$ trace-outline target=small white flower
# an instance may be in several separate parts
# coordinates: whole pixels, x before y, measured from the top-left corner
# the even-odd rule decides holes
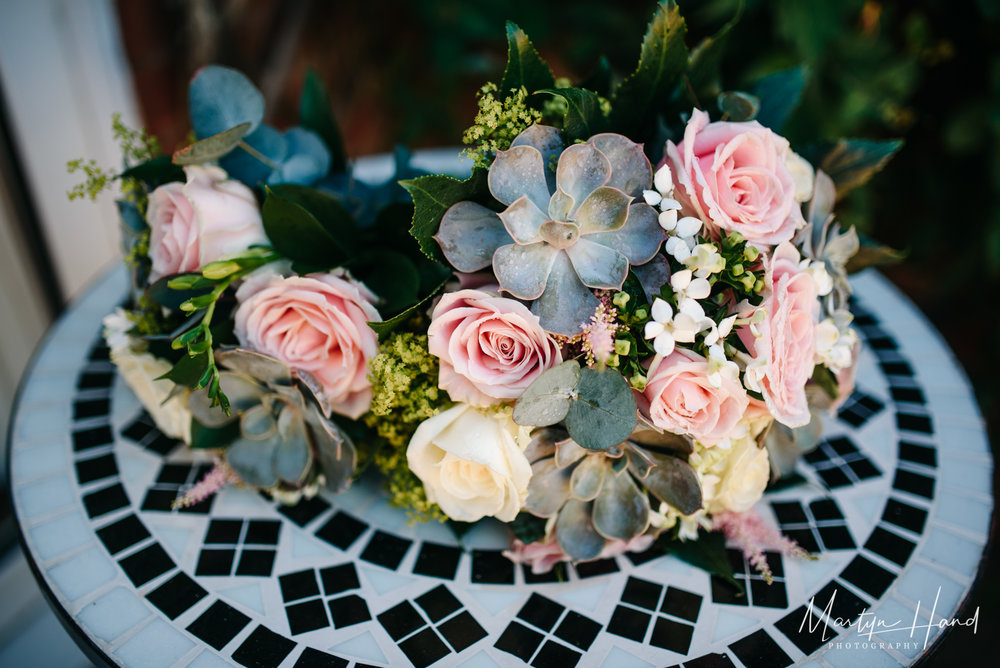
[[[703,279],[710,275],[720,272],[725,268],[725,260],[718,251],[718,249],[713,243],[702,243],[694,247],[691,254],[683,262],[690,269],[694,270],[696,276]],[[683,221],[679,221],[678,226]]]
[[[703,308],[694,299],[684,298],[679,300],[677,314],[669,304],[661,298],[655,298],[651,311],[652,320],[646,323],[644,330],[644,338],[653,340],[653,346],[657,355],[665,357],[673,352],[676,343],[693,343],[697,334],[713,324],[711,320],[705,316]]]
[[[785,160],[785,165],[792,177],[795,189],[794,198],[799,202],[804,202],[810,199],[812,195],[815,175],[814,169],[810,163],[796,153],[789,151]]]
[[[645,202],[651,206],[656,206],[661,203],[662,198],[661,194],[653,190],[643,190],[643,195]]]
[[[671,170],[665,163],[655,172],[653,185],[660,194],[667,195],[673,192],[674,187]]]
[[[833,317],[827,318],[816,325],[815,332],[815,363],[824,365],[835,373],[850,367],[853,362],[853,350],[858,340],[856,332],[850,327],[851,315],[845,310],[841,310],[834,313]]]
[[[709,345],[708,353],[709,371],[707,378],[714,388],[720,388],[724,378],[734,381],[738,381],[739,375],[739,366],[733,361],[726,358],[723,347],[719,344]]]
[[[672,273],[670,280],[671,286],[677,295],[679,300],[684,298],[695,299],[705,299],[710,295],[711,286],[706,278],[694,278],[691,269],[686,269]]]
[[[663,248],[679,262],[683,262],[691,255],[691,251],[693,244],[677,236],[669,236]]]
[[[678,214],[676,209],[669,209],[667,210],[663,210],[658,216],[658,221],[662,229],[669,233],[674,231],[678,222]]]
[[[799,263],[800,268],[810,275],[815,285],[819,296],[825,296],[831,292],[833,288],[833,280],[827,270],[824,262],[820,261],[811,261],[808,259],[804,259]]]
[[[737,315],[734,314],[722,320],[718,326],[714,326],[705,337],[705,342],[707,346],[712,346],[728,337],[737,319]]]
[[[701,231],[703,224],[701,220],[695,217],[687,216],[679,220],[676,227],[676,236],[686,239],[694,240],[697,234]]]

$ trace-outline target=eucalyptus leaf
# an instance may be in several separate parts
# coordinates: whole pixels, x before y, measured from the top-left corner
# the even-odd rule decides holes
[[[540,57],[527,35],[515,24],[509,21],[506,25],[506,29],[508,48],[508,58],[506,67],[499,86],[502,95],[506,95],[509,91],[518,89],[523,86],[529,94],[544,88],[551,88],[554,84],[554,77],[549,67]]]
[[[717,104],[725,120],[736,122],[743,122],[753,120],[758,113],[760,102],[756,96],[740,91],[725,91],[718,96]]]
[[[292,411],[295,415],[282,435],[281,441],[275,449],[274,464],[275,471],[280,479],[295,486],[301,485],[305,480],[312,466],[312,457],[303,421],[298,411],[292,408],[286,408],[282,411]]]
[[[591,91],[580,88],[543,88],[539,92],[563,98],[567,104],[562,130],[566,141],[585,140],[591,136],[607,131],[607,117],[601,109],[601,102],[597,94]]]
[[[819,168],[832,178],[836,187],[837,200],[841,199],[849,191],[867,182],[872,176],[883,168],[886,164],[903,146],[903,140],[874,141],[857,139],[840,139],[829,151],[819,164]]]
[[[660,500],[669,504],[686,516],[699,509],[702,504],[702,493],[696,472],[687,462],[677,457],[647,451],[643,455],[656,465],[644,472],[637,464],[630,459],[629,468],[649,491]]]
[[[247,122],[228,129],[215,135],[209,136],[175,152],[171,161],[176,165],[198,165],[208,162],[213,162],[231,152],[249,132],[251,124]]]
[[[786,70],[775,72],[760,79],[752,86],[750,92],[757,96],[760,102],[760,106],[756,120],[776,132],[780,132],[785,123],[800,101],[808,79],[809,68],[804,65]]]
[[[662,0],[649,26],[641,47],[640,58],[636,70],[619,85],[614,94],[611,126],[617,131],[638,141],[644,138],[639,136],[641,129],[655,126],[654,119],[667,105],[681,81],[688,64],[688,52],[684,41],[685,23],[674,0]]]
[[[567,416],[570,407],[571,397],[581,376],[581,370],[578,362],[570,360],[541,373],[524,391],[514,407],[513,418],[517,424],[528,426],[546,426],[557,423]]]
[[[215,356],[218,363],[225,367],[242,375],[265,383],[287,385],[291,383],[291,371],[285,363],[270,355],[247,349],[226,347],[217,351]]]
[[[564,504],[557,517],[556,526],[556,538],[561,548],[575,561],[583,561],[597,558],[606,544],[604,537],[597,533],[594,527],[592,517],[593,503],[570,499]]]
[[[621,374],[612,369],[599,370],[584,368],[580,372],[576,398],[572,401],[565,418],[570,436],[582,447],[593,450],[604,450],[621,443],[628,438],[636,423],[636,404],[630,387]]]
[[[300,124],[316,133],[325,143],[330,152],[331,162],[331,171],[335,173],[344,173],[347,169],[347,161],[342,136],[331,109],[328,92],[314,70],[309,69],[306,75],[299,107]]]
[[[606,538],[628,541],[644,532],[649,525],[650,505],[648,496],[640,491],[627,471],[608,475],[600,492],[594,500],[593,513],[593,522],[596,531]]]
[[[410,232],[417,241],[422,252],[430,259],[445,264],[445,259],[440,247],[434,237],[437,233],[444,214],[453,205],[462,201],[493,202],[487,183],[487,169],[477,169],[467,179],[461,180],[441,175],[428,175],[400,182],[401,186],[409,192],[413,200],[414,208]]]
[[[245,123],[249,124],[248,132],[254,131],[262,121],[264,114],[264,100],[262,94],[244,74],[231,68],[215,65],[208,65],[197,72],[189,86],[188,96],[190,116],[193,128],[198,138],[210,137]]]

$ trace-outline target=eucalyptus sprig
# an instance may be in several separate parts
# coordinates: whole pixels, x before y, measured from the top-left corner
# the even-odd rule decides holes
[[[162,378],[169,379],[177,384],[197,389],[206,388],[213,407],[219,405],[228,416],[230,409],[229,401],[220,386],[220,375],[215,359],[211,326],[218,300],[233,283],[260,267],[280,259],[280,255],[266,247],[253,247],[241,255],[207,264],[197,273],[184,274],[171,279],[167,284],[169,289],[179,291],[198,291],[202,293],[184,300],[179,307],[195,324],[172,339],[171,347],[176,350],[186,349],[187,354]]]

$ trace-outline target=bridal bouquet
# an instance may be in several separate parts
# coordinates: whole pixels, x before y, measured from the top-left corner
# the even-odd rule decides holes
[[[195,143],[164,157],[146,135],[118,128],[126,148],[126,170],[112,176],[86,164],[91,190],[120,177],[126,258],[133,282],[132,301],[104,321],[112,358],[162,431],[216,456],[216,469],[179,503],[199,498],[228,482],[252,486],[290,503],[321,488],[341,492],[366,468],[382,473],[391,501],[419,517],[468,522],[494,517],[513,528],[510,557],[543,571],[559,561],[584,561],[720,532],[755,555],[763,547],[795,547],[768,532],[752,510],[767,486],[818,440],[819,414],[850,394],[859,344],[848,309],[847,265],[860,247],[858,236],[832,221],[836,199],[880,169],[899,143],[850,140],[794,148],[778,133],[806,85],[803,68],[776,72],[739,91],[722,88],[718,69],[728,27],[689,52],[679,9],[666,0],[651,21],[636,69],[619,83],[603,68],[578,86],[554,77],[523,31],[508,23],[509,61],[501,79],[480,89],[477,118],[464,136],[472,173],[465,179],[418,173],[399,151],[396,178],[377,187],[354,179],[321,83],[308,75],[301,103],[301,125],[282,131],[264,124],[264,98],[240,72],[213,65],[200,70],[188,95]]]

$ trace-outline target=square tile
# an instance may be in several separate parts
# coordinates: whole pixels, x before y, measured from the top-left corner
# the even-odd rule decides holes
[[[626,603],[650,610],[656,610],[659,604],[661,595],[663,591],[663,586],[655,583],[630,576],[628,579],[621,598],[621,602]]]
[[[367,621],[371,619],[371,615],[366,603],[361,597],[352,594],[338,598],[332,599],[329,602],[330,615],[335,628],[341,628]]]
[[[426,613],[428,619],[433,623],[438,622],[462,607],[462,605],[443,584],[423,594],[415,599],[416,604]]]
[[[666,614],[685,619],[693,623],[697,621],[702,599],[700,595],[671,586],[669,586],[659,611]]]
[[[207,544],[225,544],[234,545],[239,543],[244,524],[243,520],[232,520],[212,519],[209,524],[204,541]]]
[[[456,652],[460,652],[485,637],[487,633],[468,611],[463,611],[440,624],[437,629]]]
[[[207,591],[185,573],[181,572],[176,575],[155,590],[147,594],[146,598],[170,619],[174,620],[193,606],[207,595]]]
[[[451,652],[432,628],[427,628],[400,643],[399,647],[416,668],[426,668]]]
[[[366,524],[346,513],[339,511],[314,534],[321,539],[345,551],[356,541],[367,528]]]
[[[295,647],[295,643],[263,626],[257,626],[247,639],[233,652],[232,659],[241,665],[251,668],[276,668]]]
[[[473,583],[494,584],[514,584],[514,564],[509,560],[498,550],[472,550],[472,579]]]
[[[253,549],[243,548],[239,560],[236,570],[235,575],[240,576],[246,576],[269,577],[272,573],[274,561],[276,556],[276,551],[272,549]]]
[[[232,571],[235,554],[235,549],[203,549],[200,554],[196,569],[195,574],[199,576],[228,576]]]
[[[157,542],[119,561],[121,567],[134,586],[139,587],[175,567],[174,562]]]
[[[381,531],[376,530],[361,555],[362,560],[394,570],[398,568],[413,541]]]
[[[283,575],[278,578],[283,600],[286,603],[313,596],[318,596],[320,592],[315,573],[313,569],[309,569]]]
[[[392,639],[398,641],[418,629],[428,624],[419,614],[409,601],[404,601],[399,604],[378,615],[377,619]]]
[[[643,642],[652,615],[618,604],[607,626],[607,632],[639,642]]]
[[[461,548],[428,542],[422,542],[413,569],[414,574],[422,575],[450,580],[454,579],[462,552]]]
[[[547,640],[530,665],[534,668],[572,668],[576,666],[582,656],[578,651],[551,640]]]
[[[241,612],[221,601],[216,601],[200,616],[187,627],[188,631],[215,649],[220,651],[250,622],[250,618]]]
[[[792,664],[792,660],[768,634],[765,630],[761,629],[733,643],[729,647],[740,661],[748,668],[784,668]]]
[[[554,601],[533,592],[517,614],[518,618],[542,630],[551,631],[566,608]]]
[[[513,620],[507,627],[494,645],[499,650],[512,654],[527,664],[544,639],[544,635]]]
[[[649,643],[654,646],[663,648],[683,655],[688,652],[693,634],[694,626],[662,617],[658,617],[655,622]]]
[[[347,590],[360,588],[360,584],[356,570],[353,564],[349,562],[342,565],[324,568],[319,571],[320,579],[322,583],[324,593],[328,596],[342,592]]]
[[[316,598],[311,600],[286,606],[285,610],[288,619],[290,634],[296,635],[329,626],[325,605],[322,599]]]
[[[566,614],[554,634],[561,639],[585,651],[589,649],[601,630],[602,625],[570,609]]]
[[[138,518],[132,514],[97,530],[97,535],[111,555],[115,554],[150,537],[150,533]]]

